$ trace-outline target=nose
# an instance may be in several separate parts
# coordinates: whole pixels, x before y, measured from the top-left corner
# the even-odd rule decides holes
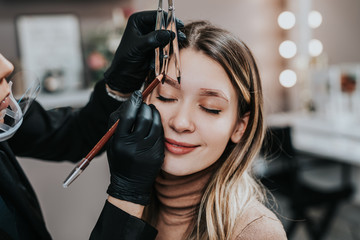
[[[14,69],[14,67],[1,53],[0,55],[0,78],[1,80],[6,77],[10,75]]]
[[[194,118],[194,114],[190,106],[183,104],[179,104],[179,106],[173,109],[173,113],[169,120],[169,126],[175,131],[179,133],[189,133],[194,132],[196,127],[195,128]]]

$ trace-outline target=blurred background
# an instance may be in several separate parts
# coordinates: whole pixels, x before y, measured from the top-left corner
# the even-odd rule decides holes
[[[253,52],[259,66],[263,84],[267,132],[263,148],[256,162],[255,170],[261,180],[270,190],[268,204],[284,224],[290,239],[360,239],[360,128],[360,70],[360,13],[360,1],[356,0],[196,0],[182,0],[175,3],[177,17],[186,22],[191,20],[206,19],[233,32],[245,42]],[[27,86],[31,76],[36,75],[41,82],[43,89],[38,99],[46,108],[68,105],[79,107],[86,103],[95,82],[100,80],[120,41],[127,19],[132,12],[143,10],[156,10],[157,0],[31,0],[0,0],[0,52],[15,64],[15,71],[24,73],[22,80],[16,81],[16,90],[20,91]],[[41,162],[35,159],[19,159],[34,186],[40,201],[48,228],[55,239],[88,239],[106,198],[106,190],[109,180],[106,156],[102,155],[95,159],[79,179],[67,189],[62,189],[62,182],[73,168],[73,164]]]

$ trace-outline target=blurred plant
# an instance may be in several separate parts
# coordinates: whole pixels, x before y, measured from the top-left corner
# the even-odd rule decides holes
[[[104,73],[108,67],[121,40],[123,33],[125,29],[128,18],[132,12],[131,10],[127,9],[115,8],[113,12],[112,20],[103,23],[97,28],[89,34],[86,38],[84,42],[85,50],[85,55],[86,63],[89,74],[91,84],[92,84],[103,78]]]

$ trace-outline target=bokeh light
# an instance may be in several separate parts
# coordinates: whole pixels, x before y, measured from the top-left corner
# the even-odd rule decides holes
[[[293,70],[288,69],[281,72],[279,78],[280,84],[284,87],[288,88],[293,87],[296,83],[297,79],[297,75],[296,74]]]
[[[311,28],[316,28],[320,26],[322,22],[322,15],[317,11],[311,11],[308,16],[308,23]]]
[[[295,16],[292,12],[288,11],[283,11],[278,17],[278,23],[280,27],[287,30],[293,28],[296,22],[296,20]]]
[[[279,47],[279,52],[281,56],[288,59],[294,57],[296,55],[297,49],[296,45],[293,41],[287,40],[281,43]]]
[[[308,48],[309,50],[309,54],[314,57],[318,56],[322,53],[323,49],[323,45],[322,45],[321,41],[320,41],[316,39],[311,39],[313,40],[310,40]]]

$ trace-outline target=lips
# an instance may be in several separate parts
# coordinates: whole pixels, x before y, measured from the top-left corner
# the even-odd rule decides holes
[[[170,139],[167,138],[165,141],[165,146],[168,151],[174,154],[179,155],[186,154],[191,152],[201,145],[195,145],[187,143],[182,142],[178,142],[174,140]]]

